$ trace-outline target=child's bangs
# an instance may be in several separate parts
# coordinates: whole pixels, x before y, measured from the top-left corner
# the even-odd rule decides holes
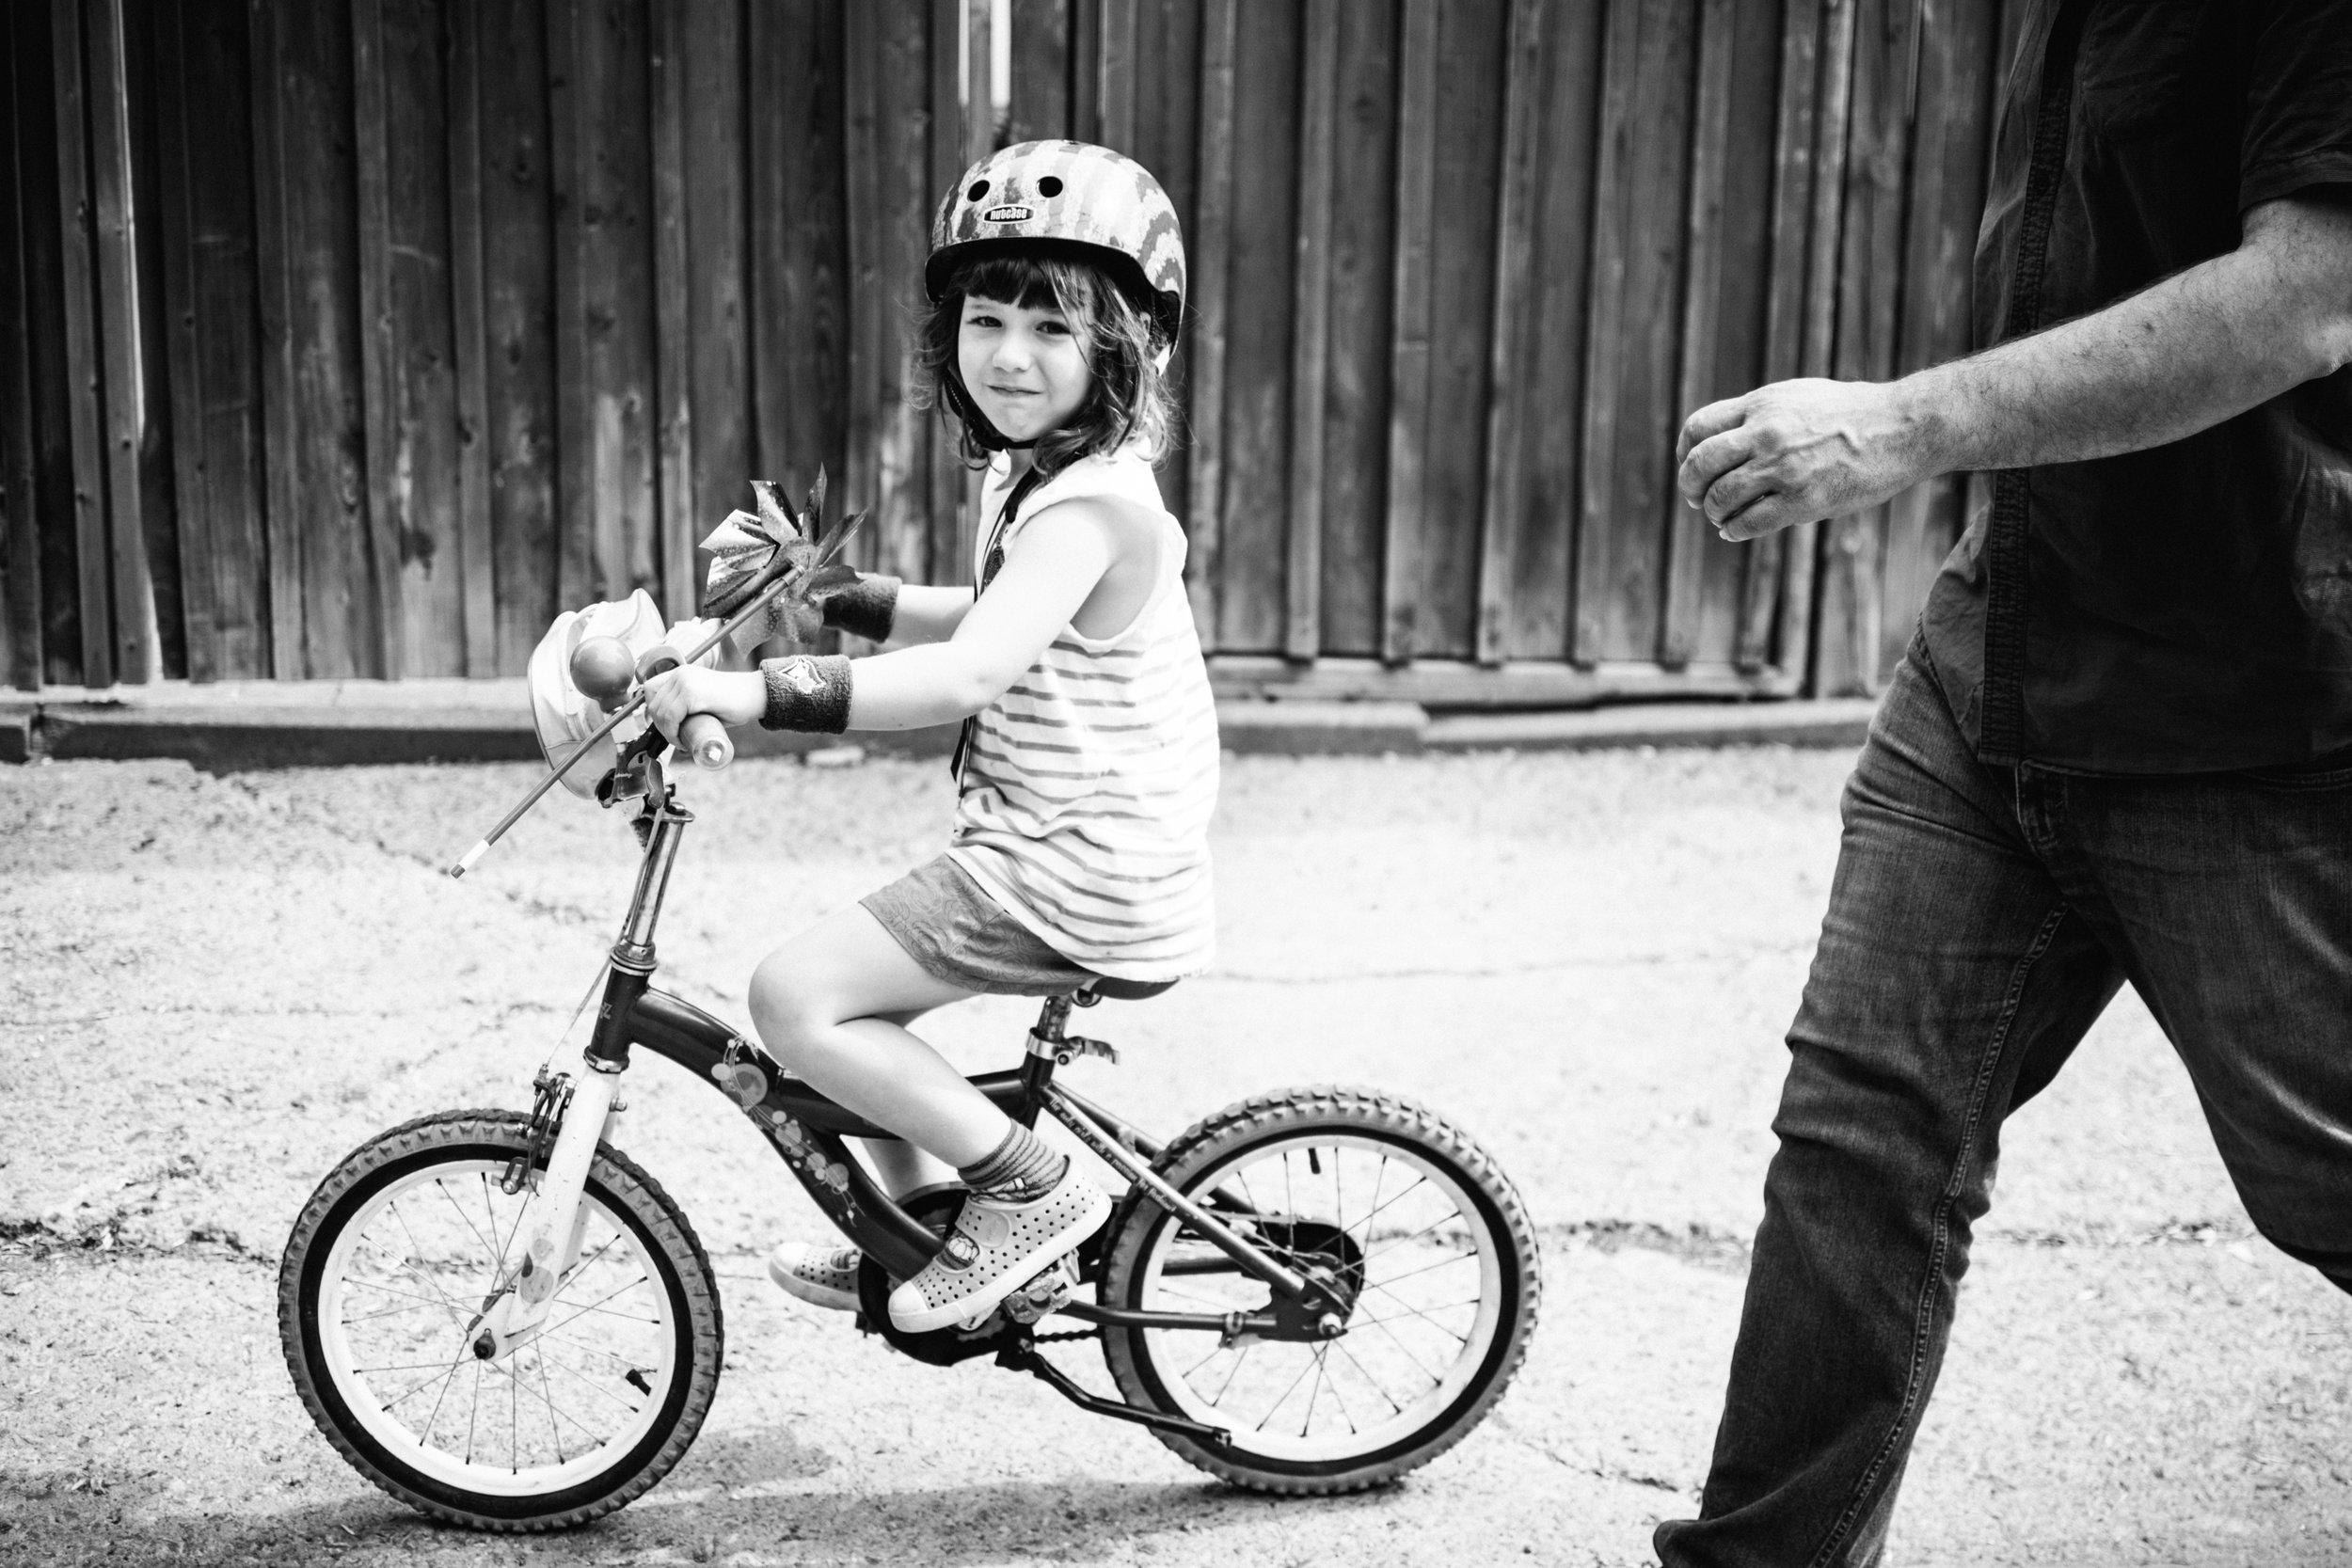
[[[965,297],[980,297],[1034,310],[1066,310],[1081,309],[1084,302],[1061,298],[1048,262],[1039,256],[1016,253],[1003,253],[977,258],[956,276],[952,288]]]

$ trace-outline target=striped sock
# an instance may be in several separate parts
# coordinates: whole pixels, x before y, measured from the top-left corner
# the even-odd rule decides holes
[[[1022,1203],[1035,1200],[1057,1186],[1069,1167],[1069,1158],[1043,1143],[1027,1128],[1014,1122],[995,1150],[977,1163],[958,1168],[958,1177],[977,1195],[1004,1202]]]

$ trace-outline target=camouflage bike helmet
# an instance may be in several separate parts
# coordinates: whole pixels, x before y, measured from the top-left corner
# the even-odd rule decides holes
[[[946,293],[961,262],[993,250],[1038,246],[1076,248],[1102,266],[1159,328],[1162,341],[1154,359],[1164,370],[1181,322],[1186,265],[1176,210],[1156,180],[1136,161],[1103,147],[1072,141],[1038,141],[1003,149],[975,163],[945,196],[933,221],[925,276],[926,296],[936,305]],[[1034,443],[1011,443],[998,433],[968,394],[951,363],[942,379],[947,403],[980,446],[992,450]]]

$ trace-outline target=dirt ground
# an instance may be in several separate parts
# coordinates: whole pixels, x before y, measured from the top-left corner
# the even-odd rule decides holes
[[[528,782],[524,768],[378,768],[208,777],[175,764],[69,764],[0,770],[0,1561],[14,1562],[1374,1564],[1644,1564],[1651,1525],[1691,1508],[1712,1435],[1792,1011],[1834,859],[1841,753],[1771,750],[1232,762],[1217,826],[1221,964],[1163,998],[1089,1015],[1126,1060],[1073,1069],[1085,1091],[1169,1129],[1252,1091],[1323,1079],[1371,1083],[1425,1099],[1489,1145],[1539,1221],[1548,1272],[1544,1317],[1527,1370],[1482,1431],[1402,1485],[1343,1501],[1271,1502],[1215,1486],[1140,1432],[1096,1418],[982,1361],[944,1372],[911,1363],[772,1291],[760,1254],[821,1225],[741,1117],[658,1060],[631,1074],[625,1146],[681,1200],[722,1271],[730,1352],[717,1403],[695,1450],[657,1491],[602,1524],[562,1538],[492,1539],[430,1526],[366,1485],[310,1426],[277,1350],[273,1269],[293,1216],[318,1178],[372,1132],[424,1111],[473,1103],[518,1107],[611,939],[633,867],[622,823],[566,798],[544,807],[462,885],[437,874]],[[2253,1238],[2205,1137],[2192,1093],[2147,1014],[2127,997],[2007,1137],[2002,1180],[1887,1554],[1889,1563],[2339,1563],[2352,1557],[2352,1303]],[[937,762],[811,767],[779,760],[692,781],[696,810],[661,935],[665,983],[734,1020],[751,964],[793,926],[934,852],[949,802]],[[969,1066],[1010,1061],[1029,1007],[974,1004],[936,1033]],[[1101,1364],[1073,1345],[1062,1360],[1099,1387]]]

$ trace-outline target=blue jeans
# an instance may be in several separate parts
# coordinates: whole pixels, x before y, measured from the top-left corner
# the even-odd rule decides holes
[[[1788,1042],[1792,1053],[1724,1408],[1698,1518],[1661,1524],[1654,1542],[1664,1564],[1818,1568],[1876,1561],[1912,1441],[1939,1370],[1974,1224],[1987,1212],[2004,1117],[2048,1084],[2125,980],[2142,996],[2189,1071],[2218,1148],[2253,1224],[2275,1244],[2352,1291],[2352,766],[2165,777],[2100,776],[1977,761],[1916,644],[1895,675],[1844,795],[1841,853],[1813,967]]]

